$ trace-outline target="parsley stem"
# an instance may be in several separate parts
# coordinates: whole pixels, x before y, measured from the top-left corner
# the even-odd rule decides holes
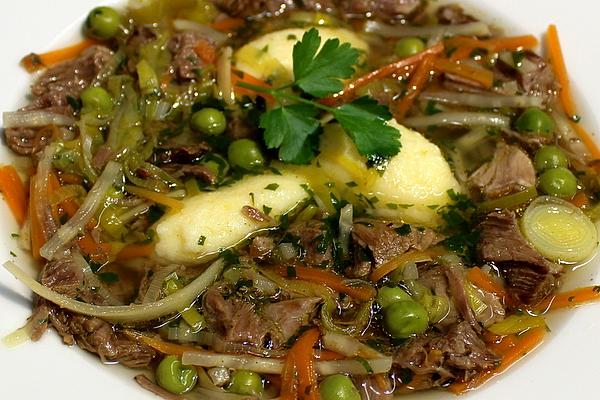
[[[244,82],[238,82],[237,86],[245,88],[256,92],[261,93],[269,94],[276,98],[280,103],[279,99],[283,98],[291,100],[310,105],[327,112],[333,113],[336,109],[324,105],[315,101],[306,99],[301,97],[293,94],[282,92],[286,89],[293,87],[293,83],[288,84],[278,88],[268,88]]]

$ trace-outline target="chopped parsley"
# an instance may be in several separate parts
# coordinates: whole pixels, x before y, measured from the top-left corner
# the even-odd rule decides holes
[[[403,236],[405,236],[411,233],[412,230],[411,225],[407,224],[403,224],[403,225],[399,227],[394,229],[397,234]]]
[[[457,193],[451,189],[447,192],[452,202],[452,203],[438,209],[438,213],[442,218],[445,224],[441,232],[448,236],[443,242],[446,248],[462,257],[467,264],[471,264],[476,259],[476,248],[480,235],[480,231],[476,228],[478,221],[475,204],[466,195]]]
[[[271,207],[264,205],[263,206],[263,210],[264,214],[268,216],[271,212],[272,211],[272,207]]]
[[[198,238],[197,244],[200,246],[203,246],[204,245],[206,240],[206,236],[202,235]]]
[[[272,183],[268,185],[263,189],[274,191],[278,189],[279,188],[279,184],[275,183]]]

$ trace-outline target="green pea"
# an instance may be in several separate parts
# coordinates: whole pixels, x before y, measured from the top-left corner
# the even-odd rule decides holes
[[[156,369],[156,380],[159,385],[169,392],[176,394],[181,394],[186,393],[192,390],[196,384],[198,377],[196,369],[191,366],[184,366],[177,356],[170,355],[163,358]]]
[[[536,152],[534,159],[534,163],[535,167],[538,172],[542,172],[546,170],[554,168],[561,167],[567,168],[569,164],[568,159],[565,153],[558,147],[553,145],[549,145],[543,147]]]
[[[240,139],[231,143],[228,149],[228,160],[230,165],[250,171],[254,171],[263,167],[265,162],[264,157],[257,143],[249,139]]]
[[[550,169],[541,174],[539,178],[539,185],[542,191],[549,195],[551,195],[563,198],[571,198],[577,193],[577,180],[574,174],[569,169],[562,167],[558,167],[556,168]]]
[[[263,381],[260,375],[254,372],[245,370],[238,370],[233,374],[231,378],[231,382],[229,386],[228,391],[242,395],[244,395],[260,397],[264,389],[263,385]]]
[[[224,114],[222,111],[212,108],[205,108],[194,113],[191,118],[191,127],[196,131],[209,135],[220,135],[226,130],[227,122]]]
[[[414,37],[409,37],[399,40],[395,45],[395,54],[399,57],[403,58],[411,56],[423,51],[425,48],[425,43],[420,38]]]
[[[101,114],[106,114],[110,112],[113,106],[113,101],[111,95],[104,89],[100,87],[89,87],[81,92],[81,99],[84,111],[95,111]]]
[[[103,6],[94,8],[88,15],[85,24],[86,29],[89,35],[95,38],[102,39],[109,39],[114,37],[119,31],[121,23],[121,16],[116,10],[110,7]]]
[[[377,297],[377,301],[382,308],[385,308],[394,303],[401,301],[408,301],[412,300],[411,296],[405,291],[399,287],[394,287],[384,286],[378,290]]]
[[[384,325],[387,332],[394,338],[407,338],[414,334],[423,333],[428,327],[428,314],[426,309],[420,304],[414,301],[401,301],[391,305],[384,310]]]
[[[538,108],[533,107],[524,111],[515,122],[515,126],[518,131],[522,133],[531,132],[529,133],[544,134],[551,134],[555,129],[555,123],[551,116]]]
[[[319,390],[322,400],[360,400],[361,398],[360,394],[350,378],[347,376],[338,374],[326,377],[319,385]]]

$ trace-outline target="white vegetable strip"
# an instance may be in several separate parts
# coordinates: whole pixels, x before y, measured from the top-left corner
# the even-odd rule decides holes
[[[445,25],[425,26],[421,27],[401,25],[389,25],[371,20],[366,22],[364,30],[370,33],[375,33],[387,38],[414,37],[428,37],[435,36],[442,37],[462,35],[471,36],[487,36],[491,34],[489,26],[482,22],[474,22],[457,25]]]
[[[42,228],[43,233],[46,240],[53,236],[56,232],[60,224],[55,218],[51,210],[49,198],[49,177],[52,167],[52,161],[57,148],[56,144],[51,144],[44,149],[42,156],[38,164],[36,174],[33,183],[33,192],[31,195],[35,200],[35,212]]]
[[[34,127],[41,127],[49,125],[65,126],[72,125],[76,122],[72,117],[66,115],[44,111],[37,110],[33,111],[26,111],[4,112],[3,115],[3,128]]]
[[[58,230],[44,245],[40,250],[40,254],[48,260],[52,260],[60,250],[69,242],[74,239],[101,206],[108,191],[119,177],[122,171],[122,165],[116,162],[110,161],[88,194],[83,203],[74,216],[63,225]]]
[[[153,320],[177,312],[181,309],[185,309],[202,292],[213,283],[222,271],[224,264],[222,260],[218,260],[212,264],[199,276],[187,286],[158,301],[142,305],[136,304],[121,306],[101,306],[88,304],[57,293],[47,287],[42,285],[11,261],[4,263],[4,267],[13,275],[39,296],[63,308],[80,314],[97,317],[114,322],[137,322]]]
[[[384,356],[374,349],[364,344],[352,336],[331,332],[326,332],[323,336],[322,340],[324,348],[331,350],[348,357],[379,358],[383,358]]]
[[[173,26],[176,30],[181,31],[191,31],[199,33],[200,35],[209,39],[216,45],[219,46],[225,42],[228,37],[226,34],[216,30],[207,25],[203,25],[189,20],[181,19],[175,19],[173,22]]]
[[[235,96],[233,90],[231,72],[233,51],[231,47],[226,47],[222,49],[217,62],[217,85],[219,90],[219,94],[223,99],[225,103],[230,105],[235,102]]]
[[[285,360],[272,358],[268,358],[246,355],[231,355],[200,351],[198,352],[187,352],[183,354],[182,363],[186,365],[190,365],[201,366],[206,368],[217,367],[224,367],[234,369],[243,369],[252,371],[263,374],[281,374],[284,367]],[[383,357],[381,358],[363,360],[368,363],[372,371],[366,371],[363,361],[347,360],[319,361],[315,362],[315,367],[319,375],[323,376],[343,373],[357,375],[364,375],[370,373],[376,374],[388,372],[391,368],[392,364],[392,357]]]
[[[543,101],[542,97],[520,95],[510,96],[491,94],[484,94],[464,93],[445,91],[437,91],[433,92],[424,92],[418,97],[422,100],[429,100],[445,104],[460,105],[483,108],[491,108],[512,107],[517,108],[542,107]]]
[[[503,115],[488,113],[464,112],[442,112],[435,115],[406,118],[401,122],[405,125],[414,128],[427,128],[428,126],[443,125],[483,126],[491,126],[501,128],[509,128],[510,124],[510,119]]]
[[[352,204],[348,204],[342,208],[340,212],[339,223],[339,239],[343,254],[346,255],[349,253],[350,235],[351,235],[353,220],[353,208]]]

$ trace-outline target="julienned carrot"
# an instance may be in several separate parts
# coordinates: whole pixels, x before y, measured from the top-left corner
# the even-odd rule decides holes
[[[32,255],[36,261],[41,259],[40,252],[41,247],[45,244],[45,237],[37,213],[36,209],[35,196],[30,195],[29,202],[29,215],[30,223],[31,243],[31,247]],[[30,194],[35,192],[34,188],[35,182],[34,176],[30,180]]]
[[[162,205],[169,207],[176,211],[183,209],[183,203],[176,199],[169,197],[162,193],[152,191],[142,188],[129,185],[126,185],[125,189],[128,192],[139,197],[147,199],[156,203]]]
[[[444,48],[443,43],[437,43],[437,44],[419,53],[412,56],[384,66],[361,77],[353,81],[340,93],[321,100],[323,104],[331,106],[351,100],[356,94],[357,90],[373,82],[397,73],[401,72],[402,69],[413,66],[419,63],[428,55],[439,54],[443,52]]]
[[[486,291],[494,294],[503,299],[507,299],[507,293],[504,288],[494,281],[492,279],[489,275],[484,272],[478,267],[474,267],[467,270],[467,277],[470,282],[474,285]]]
[[[600,286],[591,286],[573,290],[558,294],[544,301],[535,308],[543,311],[546,310],[553,310],[576,307],[589,302],[600,301]]]
[[[336,291],[345,293],[352,297],[362,301],[367,301],[371,299],[375,296],[375,289],[369,285],[353,286],[346,283],[344,278],[334,273],[322,269],[306,267],[298,265],[292,268],[295,274],[296,278],[325,285]],[[275,270],[282,276],[288,276],[290,271],[284,267],[279,267]]]
[[[19,225],[22,225],[25,220],[27,212],[27,195],[25,187],[17,172],[14,167],[7,165],[0,168],[0,189],[14,217]]]
[[[211,24],[212,28],[219,31],[228,33],[241,27],[245,24],[245,20],[241,18],[227,18],[217,21]]]
[[[69,218],[72,218],[75,214],[79,208],[78,202],[72,198],[68,198],[64,200],[59,204],[61,211]],[[61,186],[59,181],[56,175],[52,171],[49,175],[49,187],[50,191],[55,191]],[[95,219],[94,224],[95,226]]]
[[[109,261],[112,247],[109,243],[100,243],[96,241],[88,234],[86,234],[78,239],[77,242],[78,247],[80,248],[82,252],[89,256],[90,259],[95,262],[102,263]]]
[[[410,262],[431,261],[431,258],[428,252],[414,250],[410,250],[410,251],[395,257],[381,264],[377,267],[373,271],[370,276],[371,281],[376,282],[395,270],[400,267]]]
[[[207,40],[201,39],[198,43],[194,49],[194,51],[202,61],[206,64],[214,64],[217,59],[217,54],[216,47],[212,43]]]
[[[571,200],[569,200],[572,204],[579,208],[585,207],[589,205],[589,200],[585,192],[581,191],[576,194]]]
[[[185,353],[192,352],[201,352],[204,350],[194,347],[181,345],[163,341],[159,339],[127,330],[124,331],[124,333],[129,337],[143,343],[152,348],[164,354],[181,356]]]
[[[263,87],[268,89],[272,88],[267,83],[251,75],[233,68],[231,76],[232,84],[235,95],[239,98],[246,96],[253,98],[257,96],[258,94],[263,97],[269,106],[273,105],[276,102],[273,96],[269,94],[261,93],[260,94],[250,89],[243,87],[239,86],[238,83],[246,83],[257,86]]]
[[[394,108],[394,115],[396,119],[400,121],[404,118],[417,97],[424,87],[429,81],[433,68],[434,61],[438,56],[434,54],[430,54],[425,56],[413,73],[409,81],[407,93],[397,103]]]
[[[63,48],[41,54],[32,53],[22,59],[21,63],[26,70],[30,72],[33,72],[42,68],[51,66],[63,61],[64,61],[74,58],[86,49],[98,43],[98,42],[92,39],[86,39],[78,43],[64,48]]]
[[[467,37],[454,37],[445,41],[446,48],[457,48],[450,57],[453,61],[469,58],[473,51],[477,49],[483,49],[490,53],[496,53],[502,51],[514,51],[522,49],[531,49],[538,45],[538,41],[536,37],[532,35],[524,35],[526,36],[506,37],[484,40]]]
[[[317,400],[319,397],[318,392],[316,371],[314,366],[315,354],[314,347],[319,339],[320,333],[317,328],[312,328],[302,334],[289,351],[285,363],[282,379],[281,400],[295,400],[299,399],[308,400]]]
[[[477,67],[464,63],[456,62],[443,58],[438,58],[434,63],[435,68],[440,72],[451,74],[468,80],[478,84],[484,88],[488,89],[492,87],[494,79],[493,73],[492,71],[481,67]]]
[[[118,253],[117,258],[120,261],[130,260],[135,258],[144,257],[150,256],[154,251],[155,245],[152,243],[148,244],[130,244],[126,246]]]
[[[559,94],[560,99],[564,109],[568,116],[572,118],[576,115],[575,107],[572,98],[570,87],[570,83],[560,43],[556,26],[552,24],[548,27],[546,35],[549,58],[558,81],[561,87]]]
[[[519,336],[513,335],[506,336],[500,343],[490,345],[491,349],[498,354],[501,358],[500,364],[494,369],[483,371],[467,382],[454,383],[447,389],[454,393],[459,394],[477,388],[495,376],[505,371],[520,359],[532,351],[542,343],[546,332],[546,328],[534,328]],[[509,343],[503,343],[505,339]]]

